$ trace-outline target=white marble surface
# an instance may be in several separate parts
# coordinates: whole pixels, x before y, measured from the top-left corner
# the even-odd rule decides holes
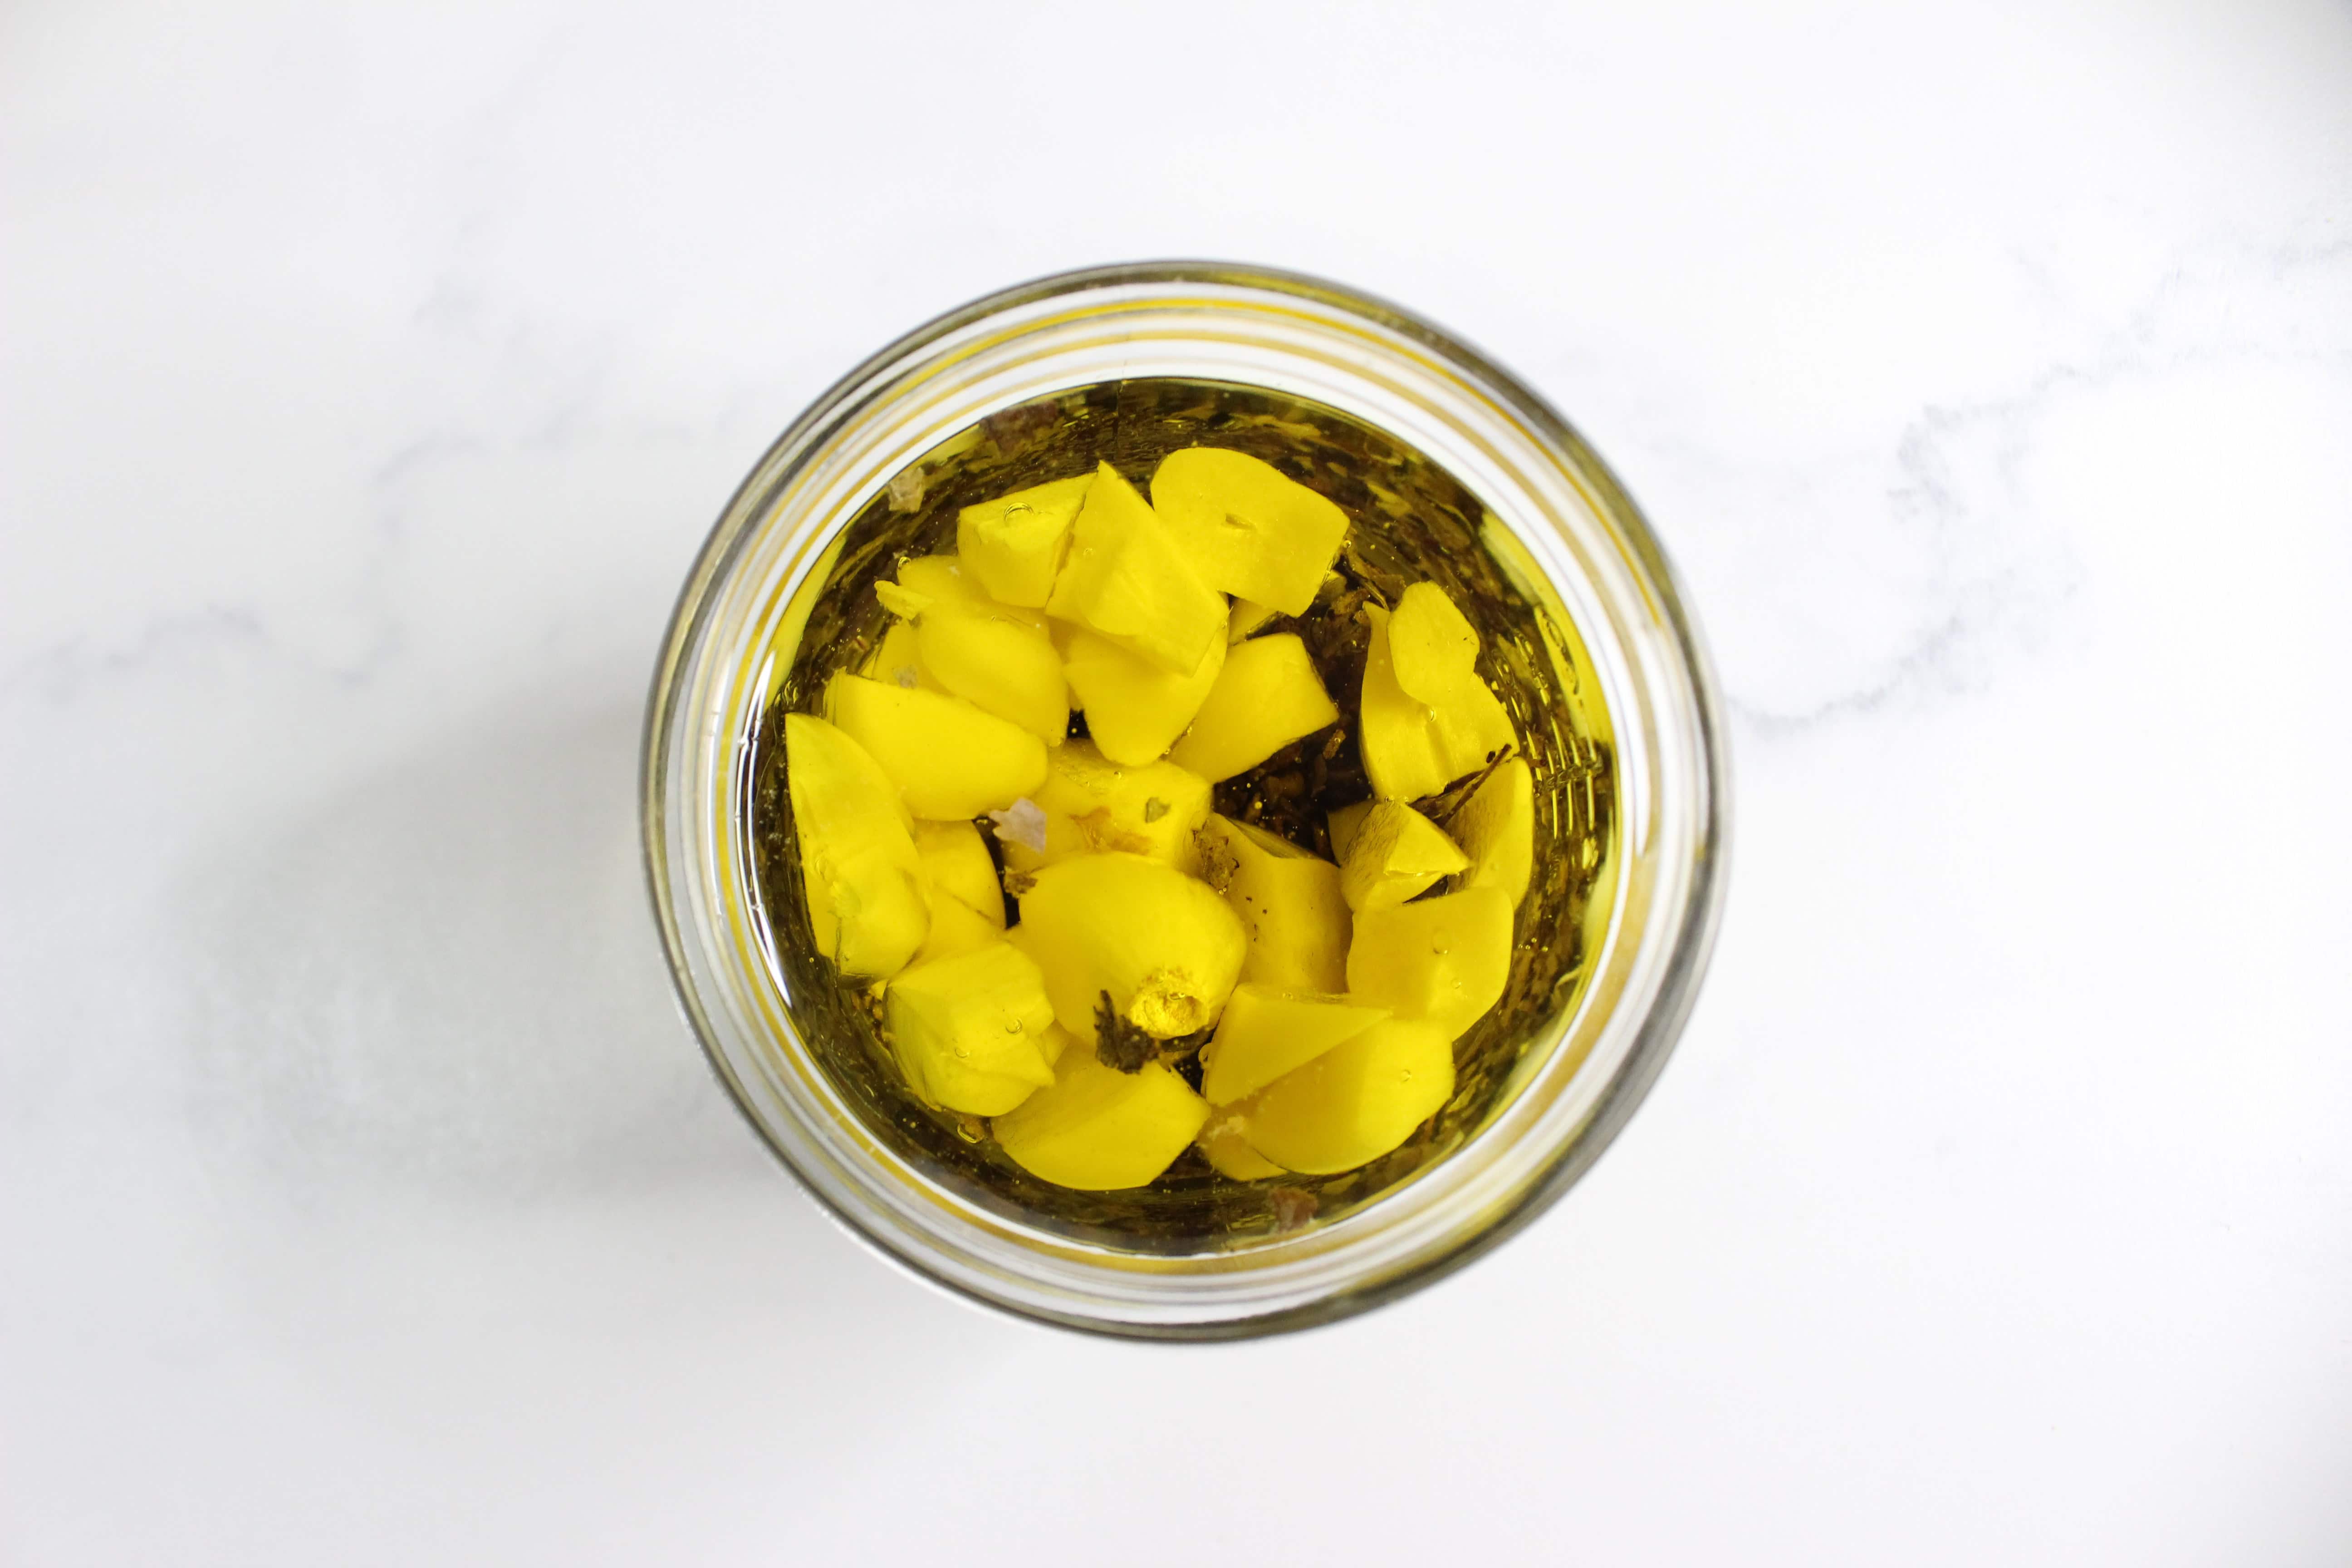
[[[2345,826],[2352,572],[2352,12],[2338,3],[1465,6],[135,6],[18,2],[0,12],[0,1558],[29,1564],[872,1562],[2342,1564],[2352,1555],[2352,839]],[[1370,1320],[1276,1343],[1172,1351],[1089,1342],[1003,1321],[921,1290],[828,1228],[734,1121],[673,1015],[634,859],[632,770],[644,682],[677,581],[740,472],[827,379],[901,329],[992,286],[1070,265],[1170,253],[1244,257],[1328,274],[1409,302],[1494,351],[1570,412],[1654,512],[1709,629],[1736,714],[1738,842],[1720,954],[1684,1046],[1631,1131],[1563,1206],[1487,1263]]]

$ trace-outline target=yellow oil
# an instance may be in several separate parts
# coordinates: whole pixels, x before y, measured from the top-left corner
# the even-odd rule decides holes
[[[1429,1167],[1476,1133],[1508,1098],[1531,1045],[1575,1005],[1616,879],[1612,731],[1581,641],[1520,551],[1464,485],[1417,450],[1339,411],[1251,386],[1171,380],[1104,383],[999,414],[944,442],[900,474],[850,522],[777,661],[782,676],[754,740],[750,811],[760,919],[793,1025],[867,1133],[935,1181],[983,1207],[1133,1251],[1176,1253],[1249,1239],[1344,1214]],[[1344,1174],[1238,1180],[1219,1174],[1195,1149],[1149,1187],[1112,1193],[1076,1193],[1033,1178],[996,1150],[980,1120],[925,1106],[910,1092],[879,1035],[879,1003],[864,984],[841,979],[814,951],[799,890],[797,851],[782,775],[782,714],[815,711],[831,674],[863,664],[890,624],[872,587],[908,555],[952,552],[960,508],[1108,462],[1139,486],[1168,452],[1196,444],[1240,448],[1338,501],[1352,518],[1337,583],[1297,628],[1315,649],[1343,714],[1355,710],[1362,647],[1347,624],[1364,595],[1391,605],[1409,582],[1433,581],[1471,617],[1483,640],[1480,668],[1509,710],[1536,781],[1536,873],[1518,913],[1511,979],[1502,1002],[1457,1042],[1457,1090],[1444,1108],[1400,1149]],[[1217,786],[1216,810],[1258,823],[1328,857],[1322,812],[1364,788],[1351,743],[1337,756],[1286,757]]]

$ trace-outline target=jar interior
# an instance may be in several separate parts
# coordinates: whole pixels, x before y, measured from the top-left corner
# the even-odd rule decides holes
[[[1003,410],[959,433],[903,470],[846,524],[793,649],[775,649],[784,674],[753,731],[741,830],[751,851],[755,927],[793,1026],[851,1115],[906,1165],[961,1199],[1020,1224],[1123,1252],[1180,1256],[1217,1250],[1350,1214],[1444,1160],[1490,1122],[1539,1063],[1529,1056],[1564,1033],[1550,1026],[1577,1005],[1615,882],[1616,822],[1611,721],[1578,631],[1511,561],[1507,539],[1473,492],[1419,451],[1339,409],[1255,386],[1198,380],[1150,379],[1098,383]],[[1002,1154],[977,1119],[924,1105],[911,1091],[881,1037],[877,1008],[864,984],[844,981],[818,953],[811,935],[783,773],[782,714],[821,711],[825,684],[836,671],[863,666],[891,620],[872,588],[909,555],[952,552],[961,508],[1108,462],[1141,489],[1167,453],[1196,444],[1244,450],[1341,504],[1354,521],[1339,568],[1348,581],[1391,605],[1408,583],[1434,582],[1463,609],[1481,634],[1480,670],[1509,711],[1535,779],[1535,874],[1518,911],[1511,971],[1504,999],[1457,1042],[1454,1096],[1401,1148],[1351,1172],[1241,1182],[1217,1174],[1193,1149],[1150,1187],[1104,1193],[1073,1191],[1036,1179]],[[1262,824],[1327,856],[1318,817],[1255,773],[1216,786],[1214,810]],[[1332,679],[1334,700],[1352,716],[1357,692],[1344,670]]]

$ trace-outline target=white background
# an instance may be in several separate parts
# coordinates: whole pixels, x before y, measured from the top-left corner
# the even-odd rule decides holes
[[[16,3],[0,15],[0,1556],[26,1563],[2343,1563],[2352,1560],[2352,10],[2338,3],[1075,5],[123,5]],[[1091,1342],[999,1320],[921,1289],[832,1230],[734,1120],[673,1014],[635,861],[632,773],[644,686],[676,584],[741,472],[833,375],[935,310],[1044,270],[1165,254],[1239,257],[1327,274],[1409,303],[1499,355],[1576,419],[1649,509],[1686,577],[1733,705],[1738,831],[1720,953],[1688,1034],[1648,1105],[1587,1183],[1491,1261],[1369,1320],[1273,1343],[1169,1350]]]

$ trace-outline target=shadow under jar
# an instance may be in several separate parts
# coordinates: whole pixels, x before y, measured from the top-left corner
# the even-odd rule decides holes
[[[1491,1247],[1571,1184],[1628,1117],[1671,1048],[1703,970],[1722,892],[1725,764],[1710,674],[1668,568],[1633,503],[1565,423],[1506,374],[1397,309],[1294,276],[1208,264],[1151,264],[1062,275],[988,298],[919,330],[846,376],[784,435],[739,490],[688,582],[656,677],[646,744],[645,831],[654,899],[683,1005],[718,1073],[759,1132],[840,1220],[922,1276],[997,1306],[1071,1327],[1161,1338],[1225,1338],[1322,1322],[1397,1295]],[[1040,1182],[1003,1156],[978,1121],[923,1105],[883,1045],[866,984],[839,977],[812,944],[782,774],[782,715],[818,711],[826,680],[866,661],[889,624],[873,588],[908,556],[952,551],[960,508],[1108,462],[1140,486],[1168,452],[1193,445],[1244,450],[1339,503],[1351,521],[1336,584],[1390,604],[1413,581],[1443,587],[1481,634],[1479,672],[1504,702],[1536,779],[1535,875],[1519,908],[1505,998],[1457,1042],[1455,1093],[1402,1148],[1346,1173],[1234,1182],[1190,1152],[1149,1187],[1090,1194]],[[1220,784],[1214,807],[1319,848],[1320,807],[1351,793],[1348,737]],[[1346,726],[1357,710],[1345,637],[1330,636],[1325,670]]]

